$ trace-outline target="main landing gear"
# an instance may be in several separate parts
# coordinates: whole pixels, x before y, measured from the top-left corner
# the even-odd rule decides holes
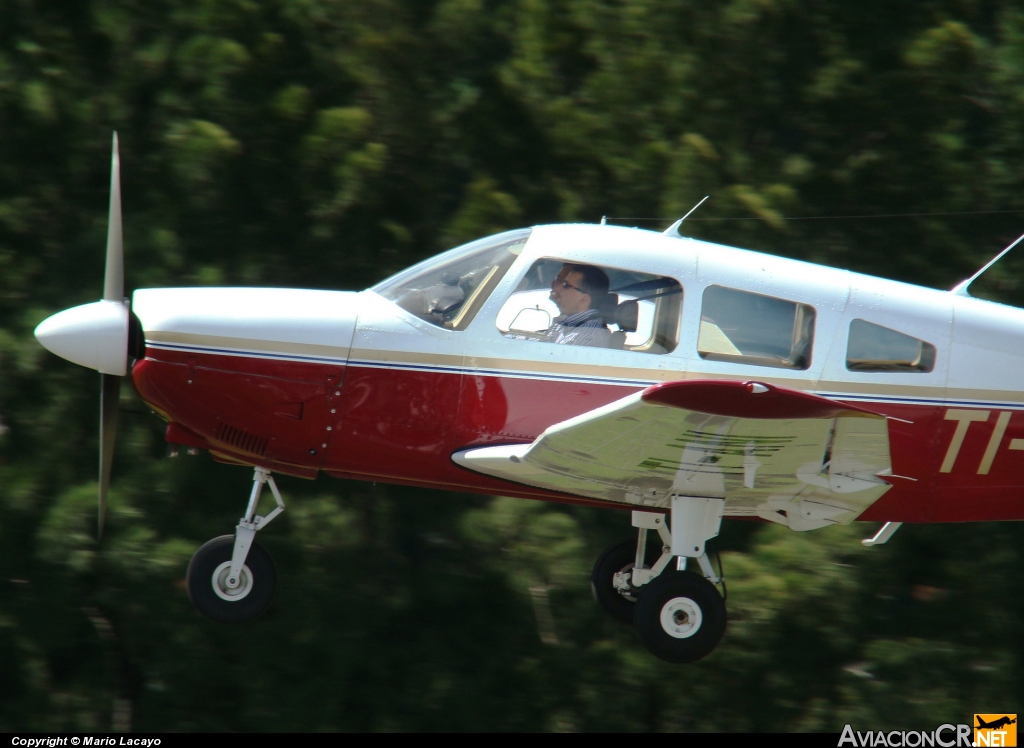
[[[190,599],[198,611],[212,620],[224,623],[241,623],[254,619],[264,612],[272,598],[276,582],[276,571],[271,556],[255,539],[256,532],[263,528],[284,510],[284,502],[269,470],[255,468],[253,486],[245,516],[239,520],[234,536],[226,535],[210,540],[195,553],[186,571],[186,581]],[[269,485],[277,505],[265,518],[255,514],[264,484]]]
[[[716,648],[726,629],[725,602],[715,585],[720,582],[704,550],[705,542],[719,533],[724,500],[673,495],[670,532],[666,515],[637,511],[632,512],[632,524],[639,529],[637,542],[627,541],[611,547],[599,557],[592,572],[591,583],[595,598],[616,621],[633,624],[644,646],[659,659],[674,663],[694,662],[708,655]],[[657,530],[661,547],[648,543],[648,530]],[[687,570],[687,560],[696,559],[699,573]]]

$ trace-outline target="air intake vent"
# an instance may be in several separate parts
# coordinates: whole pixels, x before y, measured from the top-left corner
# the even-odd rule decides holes
[[[225,423],[221,423],[217,432],[217,440],[233,447],[237,450],[260,456],[265,455],[268,442],[267,439],[253,435],[243,430],[231,426]]]

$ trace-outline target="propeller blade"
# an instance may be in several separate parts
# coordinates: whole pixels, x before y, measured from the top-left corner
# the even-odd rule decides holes
[[[111,172],[107,242],[103,300],[124,303],[124,266],[119,149],[118,136],[115,130],[112,141]],[[101,399],[98,507],[98,538],[102,540],[116,437],[121,377],[111,374],[101,373]]]
[[[118,137],[116,131],[113,136],[111,166],[111,179],[104,288],[103,300],[122,302],[124,298],[124,268],[120,178]]]
[[[98,538],[102,538],[105,520],[107,499],[116,437],[120,387],[121,378],[115,375],[101,374],[100,454],[99,461],[98,527]]]

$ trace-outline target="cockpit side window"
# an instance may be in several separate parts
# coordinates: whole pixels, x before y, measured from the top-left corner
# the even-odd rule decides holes
[[[386,280],[371,289],[426,322],[452,330],[464,330],[521,252],[531,233],[530,228],[503,233],[475,241],[429,259]]]
[[[499,311],[495,322],[498,329],[506,338],[521,340],[662,354],[673,351],[678,343],[682,287],[675,279],[609,267],[583,264],[552,258],[543,258],[534,263]]]
[[[934,345],[894,330],[871,323],[861,319],[853,319],[850,325],[846,363],[847,370],[861,372],[930,372],[934,370],[936,355],[936,349]]]

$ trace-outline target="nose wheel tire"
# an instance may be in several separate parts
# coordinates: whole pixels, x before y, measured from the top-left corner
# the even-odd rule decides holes
[[[726,611],[724,601],[716,588],[706,579],[693,573],[667,570],[641,589],[634,611],[634,624],[642,643],[655,656],[670,663],[690,663],[702,659],[715,649],[723,636],[726,626]]]
[[[242,623],[256,618],[264,612],[270,603],[276,583],[276,570],[270,554],[257,542],[252,543],[235,587],[231,587],[227,584],[234,544],[234,535],[224,535],[206,542],[192,557],[186,573],[186,579],[189,596],[194,606],[203,615],[220,623]]]
[[[637,543],[635,538],[610,547],[599,556],[593,568],[591,578],[591,588],[595,599],[614,620],[627,625],[632,625],[638,590],[634,588],[627,592],[614,588],[614,575],[619,572],[629,571],[634,567]],[[650,541],[646,548],[646,563],[649,568],[656,562],[661,552],[661,546]]]

